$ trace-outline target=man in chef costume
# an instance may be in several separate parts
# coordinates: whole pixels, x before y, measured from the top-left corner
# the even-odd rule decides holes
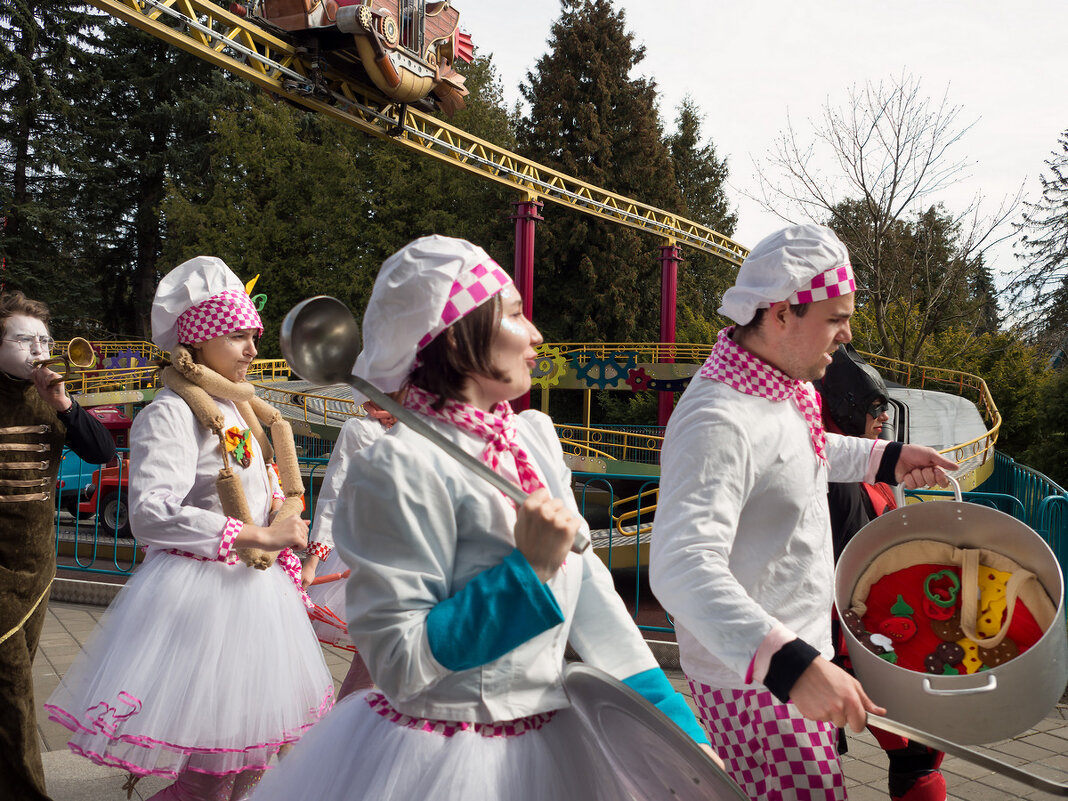
[[[829,613],[833,603],[833,558],[827,499],[827,481],[883,481],[913,487],[948,483],[944,471],[958,467],[930,448],[825,433],[818,395],[810,382],[822,376],[839,344],[850,342],[855,282],[846,247],[828,227],[808,224],[777,231],[757,244],[741,266],[734,286],[726,291],[719,312],[738,324],[720,331],[712,353],[683,394],[667,427],[661,458],[661,484],[650,559],[651,587],[676,624],[682,665],[714,748],[721,754],[735,780],[751,798],[845,799],[844,781],[836,748],[836,726],[862,730],[867,712],[885,713],[866,696],[858,681],[828,660],[833,655]]]

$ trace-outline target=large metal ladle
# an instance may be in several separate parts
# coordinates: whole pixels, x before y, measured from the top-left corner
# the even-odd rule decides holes
[[[527,493],[499,475],[485,464],[442,435],[418,415],[405,408],[364,379],[351,372],[361,348],[360,331],[349,309],[336,298],[323,295],[306,299],[292,308],[285,317],[280,330],[280,345],[283,356],[296,374],[304,380],[323,385],[346,383],[388,412],[410,429],[429,440],[459,462],[505,494],[518,506],[526,501]],[[575,537],[571,550],[581,554],[589,545],[589,538],[580,530]]]

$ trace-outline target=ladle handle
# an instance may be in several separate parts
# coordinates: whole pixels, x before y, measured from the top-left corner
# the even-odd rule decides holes
[[[910,740],[996,772],[1030,786],[1058,796],[1068,796],[1068,785],[1051,781],[1028,771],[993,758],[985,754],[895,721],[868,713],[867,724]]]
[[[429,440],[463,465],[481,477],[512,500],[518,507],[524,503],[528,496],[524,491],[492,470],[489,466],[482,462],[441,434],[418,415],[412,412],[359,376],[351,375],[347,379],[350,385],[416,433]],[[575,553],[583,553],[590,545],[589,537],[580,529],[575,536],[571,549]]]

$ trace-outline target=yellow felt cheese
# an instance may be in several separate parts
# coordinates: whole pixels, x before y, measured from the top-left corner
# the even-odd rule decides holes
[[[965,638],[956,642],[964,649],[965,655],[960,665],[967,674],[972,674],[976,672],[982,667],[982,663],[978,656],[978,646],[969,639]]]

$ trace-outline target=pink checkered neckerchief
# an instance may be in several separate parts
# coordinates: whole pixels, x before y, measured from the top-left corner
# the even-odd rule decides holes
[[[494,413],[487,413],[469,404],[447,399],[440,410],[432,409],[438,397],[414,385],[410,385],[405,398],[405,406],[427,416],[449,423],[482,439],[487,443],[481,455],[481,460],[497,473],[501,474],[500,455],[507,451],[513,455],[521,489],[529,494],[543,486],[527,454],[516,442],[515,416],[508,401],[498,403]]]
[[[395,724],[409,728],[436,734],[449,738],[462,731],[472,731],[480,736],[488,738],[520,736],[528,732],[540,729],[550,721],[555,714],[555,710],[522,718],[492,723],[480,723],[464,721],[450,721],[411,717],[394,709],[387,698],[379,692],[371,691],[365,697],[366,703],[378,714]]]
[[[230,333],[247,329],[256,329],[261,335],[263,328],[259,314],[247,294],[241,290],[226,290],[188,309],[180,315],[177,321],[178,341],[185,344],[197,344]]]
[[[742,348],[732,340],[733,326],[720,331],[712,352],[698,373],[701,378],[719,381],[740,392],[774,401],[792,400],[801,412],[808,426],[813,447],[818,459],[826,463],[826,436],[823,424],[818,395],[807,382],[793,379]]]
[[[434,327],[423,336],[418,343],[417,350],[421,350],[441,332],[507,287],[513,286],[512,280],[496,262],[491,259],[486,262],[478,264],[460,274],[451,286],[448,299],[443,309],[441,317]]]

